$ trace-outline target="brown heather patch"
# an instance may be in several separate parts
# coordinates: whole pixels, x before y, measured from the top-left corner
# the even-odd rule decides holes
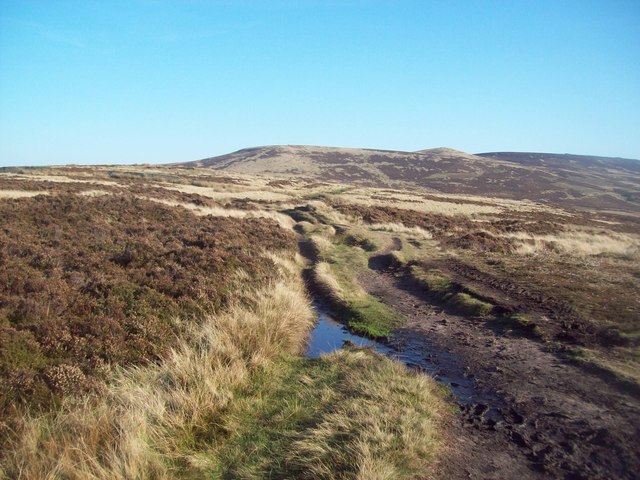
[[[512,241],[499,235],[502,229],[500,224],[496,229],[491,223],[479,224],[464,216],[449,216],[432,213],[419,212],[391,207],[373,207],[358,205],[348,205],[341,204],[333,206],[342,213],[351,216],[360,218],[368,224],[400,224],[406,227],[417,227],[431,233],[443,246],[483,252],[488,251],[506,253],[510,252],[512,248]]]
[[[269,281],[275,274],[273,262],[263,256],[262,251],[295,251],[295,238],[271,220],[199,217],[182,208],[173,208],[136,198],[110,195],[94,198],[69,195],[0,201],[0,384],[0,415],[6,418],[22,403],[44,408],[66,393],[86,391],[102,373],[105,365],[139,364],[158,359],[175,341],[177,330],[175,318],[196,319],[206,312],[221,309],[232,299],[236,285],[233,274],[240,268],[248,274],[247,281],[259,284]]]
[[[87,190],[94,190],[97,188],[110,192],[117,191],[117,188],[111,185],[102,185],[98,186],[94,184],[81,182],[71,183],[54,182],[36,178],[20,177],[14,177],[0,174],[0,190],[14,190],[41,191],[44,193],[78,193]]]
[[[506,254],[513,252],[513,243],[510,239],[494,235],[484,230],[476,230],[459,235],[455,234],[442,239],[441,244],[445,246],[466,250],[471,250],[477,252],[496,252]]]
[[[350,204],[336,204],[332,206],[342,213],[351,216],[361,218],[364,222],[372,224],[385,223],[400,223],[408,227],[420,227],[432,233],[437,233],[449,230],[456,226],[465,226],[473,229],[474,223],[464,217],[459,218],[436,214],[426,213],[391,207],[369,206]]]
[[[36,177],[32,179],[27,177],[13,177],[0,174],[0,191],[6,190],[21,191],[39,191],[52,194],[76,194],[90,192],[97,189],[106,193],[119,194],[128,192],[135,195],[146,197],[156,197],[183,203],[189,203],[203,207],[215,207],[221,204],[212,199],[195,193],[187,193],[165,188],[157,184],[147,183],[144,178],[120,179],[120,185],[107,185],[100,183],[100,174],[89,178],[85,176],[76,178],[81,181],[68,183],[49,181]],[[92,180],[96,180],[98,184],[92,183]],[[75,178],[71,174],[69,178]]]

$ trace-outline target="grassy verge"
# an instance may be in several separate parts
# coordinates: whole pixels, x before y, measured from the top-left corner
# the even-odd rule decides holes
[[[414,281],[420,285],[431,295],[451,309],[466,315],[479,316],[484,316],[490,313],[493,307],[490,303],[485,302],[475,297],[471,294],[467,292],[461,291],[461,287],[454,282],[446,275],[436,270],[427,270],[420,266],[416,265],[412,265],[409,270],[409,274]]]
[[[206,458],[211,473],[222,478],[262,479],[269,478],[346,479],[350,478],[383,479],[425,478],[441,448],[438,427],[446,411],[441,392],[430,378],[410,373],[400,365],[366,350],[345,349],[315,360],[286,357],[255,375],[253,381],[243,390],[241,400],[230,405],[216,429],[227,434],[218,436]]]
[[[516,331],[521,334],[531,337],[540,338],[544,338],[541,330],[537,323],[541,319],[532,318],[532,314],[518,313],[512,313],[512,314],[500,316],[491,322],[495,326],[508,332],[512,332]]]
[[[314,266],[313,279],[316,285],[336,309],[341,311],[349,327],[355,331],[376,338],[388,337],[395,328],[401,325],[402,319],[397,313],[375,298],[365,292],[359,284],[356,275],[357,271],[367,268],[367,255],[361,248],[347,245],[343,243],[333,243],[325,239],[312,239],[318,253],[319,262]]]
[[[632,393],[637,396],[640,396],[640,373],[637,368],[639,353],[637,348],[614,347],[605,355],[601,352],[597,350],[581,347],[563,348],[563,356],[576,365],[588,371],[593,372],[603,377],[613,381],[624,390]]]

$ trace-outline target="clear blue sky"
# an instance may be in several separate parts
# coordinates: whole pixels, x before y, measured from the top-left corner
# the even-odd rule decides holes
[[[640,1],[503,0],[499,1],[285,0],[130,0],[124,1],[0,0],[0,166],[73,163],[149,163],[189,161],[252,146],[271,144],[305,144],[410,150],[446,146],[474,153],[488,151],[540,151],[640,158]]]

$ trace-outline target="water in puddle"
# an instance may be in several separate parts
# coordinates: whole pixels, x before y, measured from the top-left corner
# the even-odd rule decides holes
[[[482,392],[475,387],[473,379],[466,377],[463,373],[456,374],[453,359],[447,352],[440,351],[434,348],[433,354],[426,357],[424,352],[425,340],[412,340],[408,338],[402,338],[402,348],[398,348],[393,345],[379,342],[351,333],[344,325],[333,318],[326,307],[322,303],[314,302],[313,306],[318,316],[318,321],[310,336],[305,357],[310,358],[316,358],[324,354],[332,352],[343,347],[345,342],[361,347],[369,347],[378,352],[403,363],[413,369],[423,371],[432,376],[439,382],[449,386],[457,399],[460,405],[491,404],[496,404],[496,398],[487,392]],[[487,415],[497,420],[502,416],[492,409]]]
[[[318,315],[318,321],[314,329],[311,333],[305,356],[308,358],[316,358],[324,354],[332,352],[343,347],[345,340],[359,347],[375,347],[376,343],[366,338],[356,335],[350,333],[345,326],[329,315],[321,305],[314,305]]]

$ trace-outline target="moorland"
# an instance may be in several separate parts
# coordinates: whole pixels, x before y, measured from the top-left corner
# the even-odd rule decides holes
[[[640,161],[559,155],[499,153],[472,155],[448,149],[402,152],[288,146],[255,148],[186,164],[82,167],[3,168],[0,172],[0,473],[8,478],[560,478],[633,478],[640,467],[640,203]],[[314,359],[304,356],[319,302],[355,334],[374,340],[398,357],[350,345]],[[397,360],[408,351],[417,362]]]

